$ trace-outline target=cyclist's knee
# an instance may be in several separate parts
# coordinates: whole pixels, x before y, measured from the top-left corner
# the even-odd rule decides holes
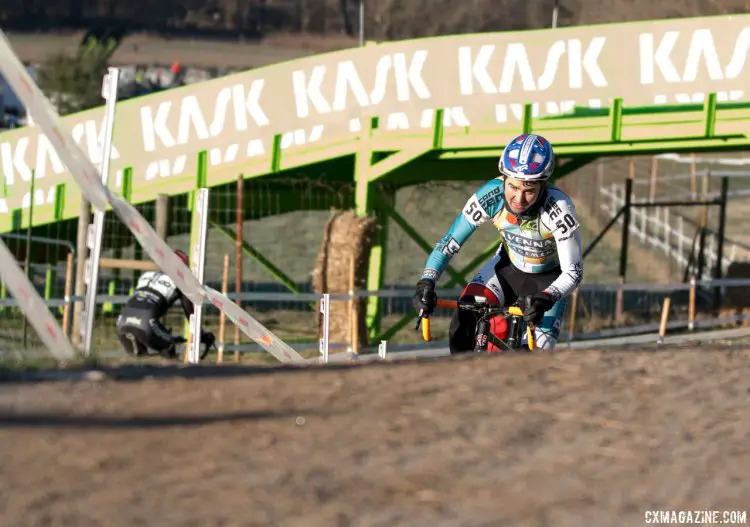
[[[478,297],[482,297],[486,298],[488,303],[498,305],[501,303],[501,299],[495,291],[483,284],[477,283],[469,283],[461,294],[460,298],[463,300],[472,300]]]
[[[473,349],[474,339],[474,332],[476,323],[471,314],[463,311],[455,311],[450,322],[448,335],[449,347],[451,353],[457,353],[469,351]]]

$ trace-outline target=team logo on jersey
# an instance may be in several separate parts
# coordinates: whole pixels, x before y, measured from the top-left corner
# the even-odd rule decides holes
[[[530,238],[507,231],[504,231],[503,235],[510,248],[516,253],[533,260],[542,259],[553,254],[556,250],[554,238],[538,239]]]
[[[452,237],[451,237],[443,247],[440,251],[445,255],[449,257],[455,255],[459,251],[461,247],[459,243]]]
[[[525,219],[520,223],[519,228],[521,231],[530,233],[537,232],[539,219],[537,217],[532,219]]]

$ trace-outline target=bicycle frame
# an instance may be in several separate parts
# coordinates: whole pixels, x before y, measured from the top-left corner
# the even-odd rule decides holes
[[[524,325],[522,309],[518,305],[502,306],[486,303],[486,299],[472,302],[456,300],[445,300],[437,299],[437,307],[452,309],[464,309],[478,314],[474,352],[486,352],[489,342],[497,347],[512,350],[520,349],[522,340],[521,332]],[[508,321],[508,336],[507,343],[495,336],[490,330],[489,320],[496,316],[504,316]],[[423,341],[432,341],[430,318],[420,313],[417,324],[417,330],[421,322]],[[536,347],[535,336],[535,328],[533,324],[526,324],[527,342],[528,349],[533,351]]]

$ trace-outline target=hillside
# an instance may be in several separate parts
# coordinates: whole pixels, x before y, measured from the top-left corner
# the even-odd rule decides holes
[[[357,0],[271,0],[238,3],[234,0],[176,0],[159,3],[159,9],[145,0],[99,0],[88,2],[74,0],[49,6],[42,12],[24,0],[5,0],[0,7],[0,20],[23,61],[41,61],[50,51],[75,47],[87,29],[94,27],[120,27],[131,32],[114,58],[114,62],[143,64],[180,62],[198,67],[231,67],[250,68],[320,52],[357,46]],[[521,2],[510,0],[366,0],[364,15],[364,35],[367,40],[396,40],[465,33],[550,28],[552,1],[532,0]],[[621,1],[561,0],[558,21],[560,27],[592,24],[740,13],[747,12],[746,0],[692,0],[671,4],[641,0]]]

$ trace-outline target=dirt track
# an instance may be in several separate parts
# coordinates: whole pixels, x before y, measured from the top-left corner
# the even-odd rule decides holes
[[[748,394],[750,390],[750,348],[737,349],[600,352],[561,352],[552,356],[470,357],[301,371],[224,367],[224,377],[212,375],[218,368],[204,369],[201,377],[156,376],[144,379],[0,384],[0,506],[3,526],[159,525],[204,526],[521,526],[644,525],[644,511],[655,509],[750,509],[750,467]]]

